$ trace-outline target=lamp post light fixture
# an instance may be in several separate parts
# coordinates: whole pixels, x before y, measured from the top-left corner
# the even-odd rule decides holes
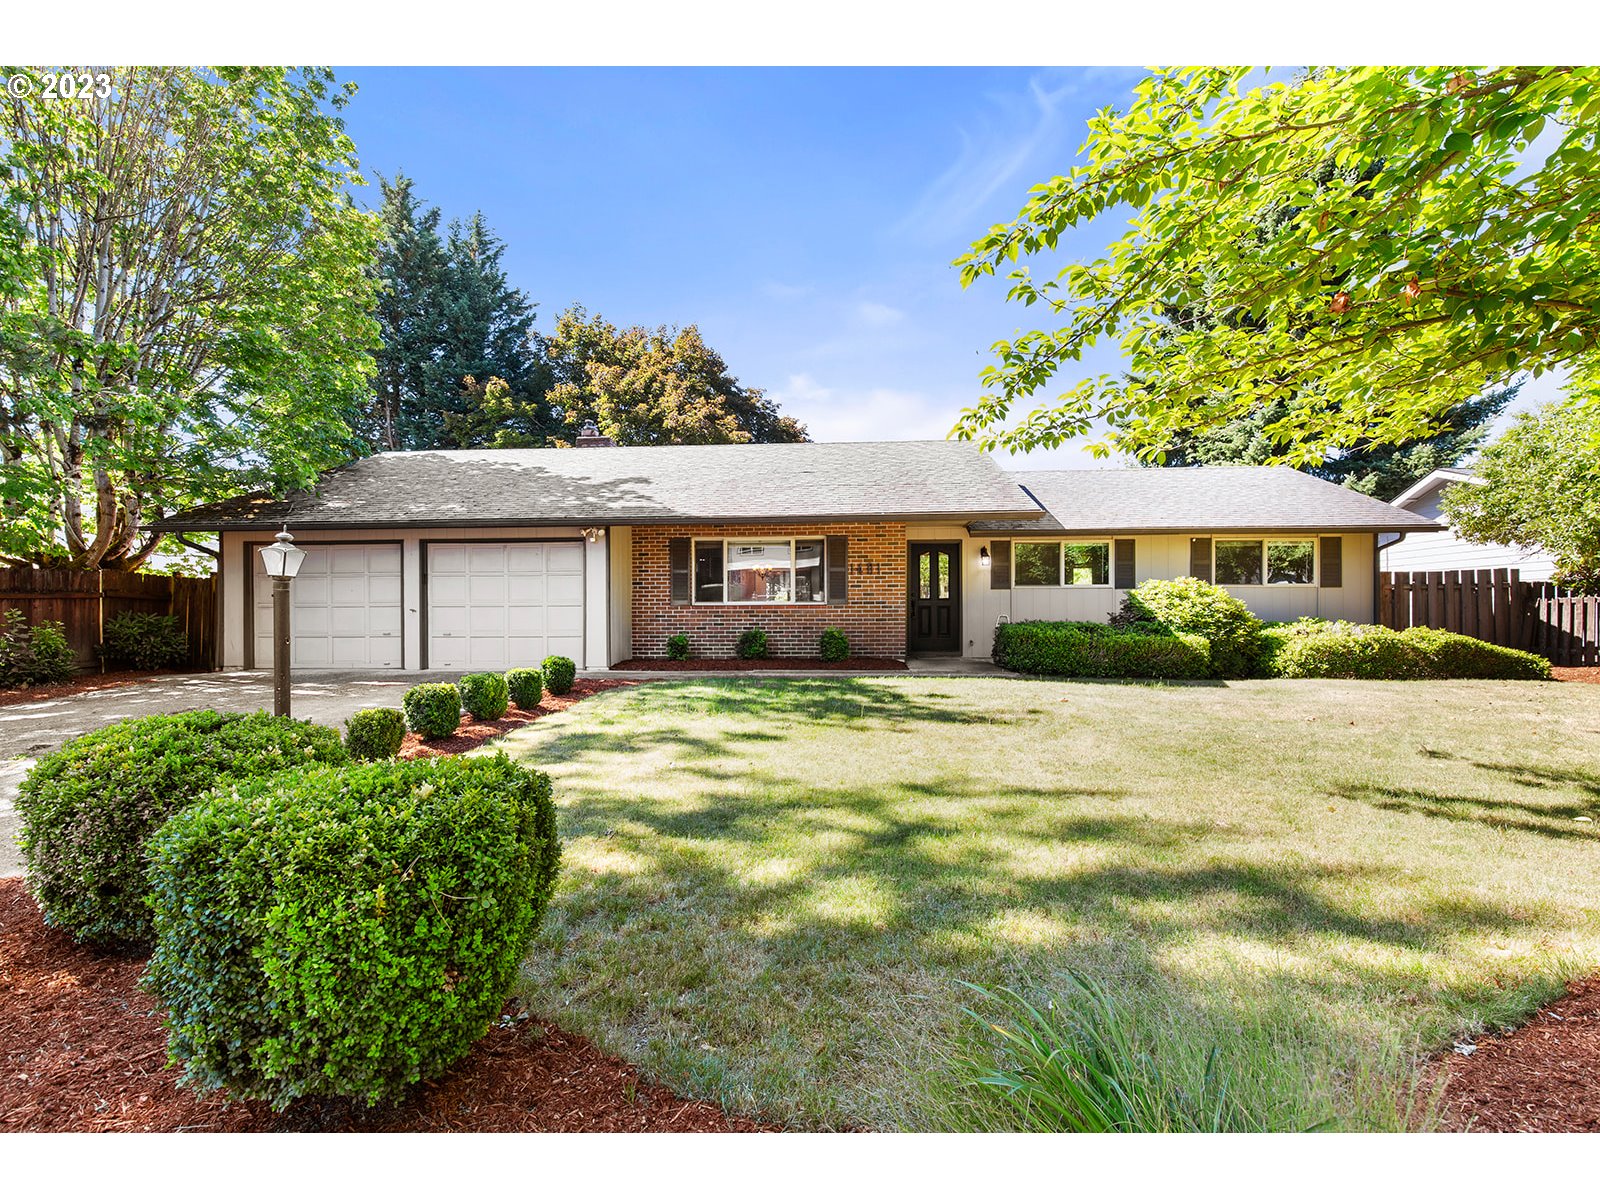
[[[274,716],[291,717],[290,683],[291,628],[290,621],[290,586],[305,558],[305,551],[293,544],[293,539],[286,527],[275,536],[274,542],[261,548],[260,552],[266,573],[273,581],[273,638]]]

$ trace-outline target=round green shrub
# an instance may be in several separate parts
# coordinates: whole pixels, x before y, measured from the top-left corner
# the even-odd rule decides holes
[[[576,675],[576,666],[572,659],[562,656],[549,656],[542,662],[541,667],[546,687],[552,695],[566,695],[571,691]]]
[[[459,727],[461,714],[461,696],[456,686],[448,683],[425,683],[416,685],[406,691],[402,700],[405,721],[408,728],[426,740],[436,740],[453,735]]]
[[[835,627],[829,627],[821,633],[819,643],[820,657],[825,661],[841,661],[849,657],[850,647],[847,635],[841,630]]]
[[[544,687],[543,675],[539,670],[530,668],[517,668],[506,673],[505,677],[509,698],[521,710],[531,710],[537,707],[542,699]]]
[[[549,778],[498,755],[302,770],[221,792],[169,822],[154,840],[151,873],[156,944],[144,983],[168,1010],[169,1050],[183,1064],[186,1083],[283,1108],[302,1097],[343,1097],[374,1102],[401,1098],[409,1085],[438,1075],[469,1051],[499,1011],[548,903],[560,855]]]
[[[15,804],[23,824],[21,846],[28,866],[29,886],[49,923],[84,941],[148,940],[151,935],[149,892],[145,876],[148,839],[170,815],[190,805],[208,790],[314,763],[343,764],[348,755],[334,729],[259,713],[248,715],[203,711],[128,720],[75,738],[39,761],[23,781]]]
[[[498,720],[505,715],[509,705],[509,692],[507,682],[503,675],[495,673],[475,673],[464,676],[457,682],[462,704],[475,719],[482,721]]]
[[[767,633],[758,627],[753,627],[741,634],[737,642],[736,651],[739,657],[745,659],[758,659],[768,657],[768,642]]]
[[[104,639],[97,650],[100,657],[112,663],[126,664],[140,670],[152,670],[182,666],[189,661],[189,647],[187,635],[180,629],[177,616],[164,614],[128,612],[115,615],[105,622]]]
[[[1261,636],[1262,624],[1244,603],[1219,586],[1191,577],[1172,579],[1154,579],[1143,582],[1129,592],[1109,624],[1126,632],[1199,635],[1207,640],[1212,658],[1212,674],[1222,678],[1245,678],[1259,673],[1264,648]]]
[[[389,708],[372,708],[358,711],[346,719],[345,747],[353,760],[378,760],[394,758],[402,746],[406,730],[404,718],[400,710]]]
[[[666,646],[667,657],[672,660],[679,661],[687,661],[691,655],[691,645],[688,636],[682,633],[673,635],[667,639]]]

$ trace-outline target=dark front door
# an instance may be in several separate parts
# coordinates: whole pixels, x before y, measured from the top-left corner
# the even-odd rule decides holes
[[[908,548],[908,653],[947,652],[958,653],[962,650],[960,620],[961,543],[909,543]]]

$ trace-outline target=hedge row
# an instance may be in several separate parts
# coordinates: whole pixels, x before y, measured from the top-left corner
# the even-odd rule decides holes
[[[1195,679],[1209,677],[1212,669],[1207,639],[1191,634],[1124,633],[1098,623],[1033,621],[1002,624],[996,630],[994,661],[1001,666],[1024,673],[1105,678]]]
[[[1541,680],[1550,678],[1550,663],[1541,656],[1492,644],[1460,634],[1429,628],[1413,628],[1398,632],[1384,627],[1307,621],[1267,628],[1263,634],[1265,646],[1263,673],[1271,677],[1409,680],[1462,678]]]

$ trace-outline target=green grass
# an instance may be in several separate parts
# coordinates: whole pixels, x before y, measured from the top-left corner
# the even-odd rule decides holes
[[[1003,1127],[1013,1122],[949,1064],[995,1049],[963,1006],[988,1014],[962,982],[1018,991],[1042,1008],[1081,972],[1141,1023],[1140,1038],[1191,1058],[1216,1044],[1238,1094],[1273,1127],[1399,1127],[1419,1120],[1428,1100],[1411,1086],[1414,1063],[1458,1035],[1514,1022],[1600,960],[1600,689],[1575,684],[1271,681],[1172,687],[900,678],[826,681],[741,680],[657,684],[607,693],[510,735],[501,744],[554,776],[565,848],[562,882],[524,976],[529,1003],[681,1091],[802,1127]]]

